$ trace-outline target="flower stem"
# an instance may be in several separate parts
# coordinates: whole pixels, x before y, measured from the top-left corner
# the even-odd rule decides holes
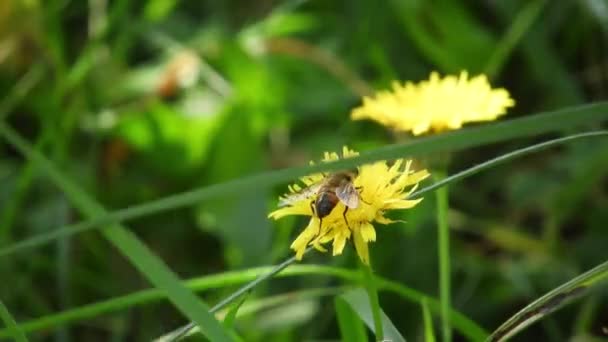
[[[450,304],[450,250],[449,243],[450,241],[448,221],[448,188],[444,187],[436,190],[436,195],[438,231],[438,248],[439,272],[440,312],[441,310],[442,331],[443,341],[447,342],[451,342],[452,334],[449,320]],[[446,177],[446,173],[444,170],[434,171],[434,176],[436,181],[440,181]]]
[[[375,284],[373,272],[370,265],[367,265],[362,262],[359,263],[361,267],[363,275],[363,279],[370,302],[370,306],[373,318],[376,341],[380,341],[384,340],[384,336],[383,327],[381,316],[381,312],[376,284]]]

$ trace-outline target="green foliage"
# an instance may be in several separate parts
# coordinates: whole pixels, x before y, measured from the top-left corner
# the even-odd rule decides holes
[[[153,0],[141,1],[34,1],[3,0],[0,6],[0,301],[0,340],[153,340],[193,321],[200,326],[188,340],[200,340],[200,330],[213,340],[231,339],[247,341],[366,340],[380,315],[386,337],[433,340],[442,329],[439,322],[450,322],[455,340],[490,340],[500,340],[518,333],[525,340],[592,340],[605,337],[606,279],[608,143],[604,131],[608,117],[606,66],[608,10],[600,1],[389,1],[383,7],[372,1],[328,2],[324,1],[244,2]],[[309,252],[300,265],[293,258],[288,244],[307,222],[297,217],[272,222],[266,217],[289,182],[314,171],[343,169],[374,160],[417,157],[416,168],[426,167],[431,159],[450,153],[451,159],[444,182],[422,184],[414,195],[426,197],[416,208],[393,215],[404,222],[378,228],[377,242],[370,244],[374,275],[366,281],[356,269],[356,258],[349,244],[341,257]],[[375,123],[349,120],[350,111],[375,90],[387,89],[393,80],[418,82],[434,70],[444,73],[487,73],[493,86],[507,88],[518,104],[499,122],[473,125],[454,132],[417,138],[394,136]],[[451,281],[443,283],[451,295],[451,306],[440,303],[436,213],[432,192],[449,183],[449,206],[441,216],[449,228],[449,261],[446,246],[441,258],[451,266]],[[306,166],[327,151],[337,151],[345,144],[362,152],[360,157],[320,166]],[[367,292],[371,281],[379,293],[372,307]]]
[[[18,325],[4,304],[0,300],[0,318],[4,323],[8,335],[13,337],[15,341],[20,342],[27,342],[27,338],[24,333]]]

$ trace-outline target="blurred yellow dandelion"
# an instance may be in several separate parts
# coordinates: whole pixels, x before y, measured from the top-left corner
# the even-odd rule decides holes
[[[415,135],[419,135],[430,131],[437,132],[461,128],[464,123],[470,122],[491,121],[506,113],[507,108],[514,106],[515,102],[505,88],[492,89],[485,75],[479,75],[469,79],[468,73],[463,71],[458,77],[453,75],[442,78],[435,72],[431,73],[429,80],[423,81],[418,84],[408,82],[404,85],[394,82],[392,91],[381,91],[373,98],[364,97],[363,105],[351,111],[351,118],[355,120],[370,119],[398,131],[408,131]]]
[[[365,165],[358,167],[357,172],[352,180],[352,189],[356,189],[358,198],[357,205],[347,209],[343,201],[338,201],[326,216],[320,217],[315,212],[315,203],[321,196],[320,185],[329,177],[322,174],[315,174],[301,178],[304,187],[297,184],[290,186],[288,194],[281,198],[281,203],[287,205],[270,213],[269,217],[276,220],[289,215],[302,215],[311,217],[307,226],[293,242],[290,247],[296,252],[296,258],[300,261],[307,247],[311,245],[321,251],[327,251],[321,246],[333,240],[333,256],[338,255],[342,253],[347,241],[352,237],[357,252],[362,262],[369,265],[369,256],[368,243],[376,240],[376,232],[372,223],[388,224],[394,222],[385,216],[386,211],[396,209],[407,209],[413,207],[423,199],[410,200],[406,198],[416,189],[419,182],[430,175],[426,170],[416,171],[411,170],[411,160],[398,159],[391,166],[384,161]],[[338,154],[326,152],[322,162],[336,160],[340,158]],[[359,155],[345,146],[341,157],[346,158]]]

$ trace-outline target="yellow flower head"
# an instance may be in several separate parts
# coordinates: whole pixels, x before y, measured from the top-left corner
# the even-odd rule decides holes
[[[463,124],[468,122],[491,121],[506,113],[506,109],[516,104],[504,88],[492,89],[485,75],[481,75],[468,79],[468,73],[463,71],[459,76],[447,76],[442,79],[437,72],[431,73],[429,80],[415,84],[408,82],[404,85],[394,82],[392,91],[381,91],[373,98],[364,97],[362,106],[354,109],[351,114],[351,118],[355,120],[366,119],[374,120],[398,131],[410,131],[416,136],[430,131],[437,132],[461,128]]]
[[[423,199],[410,200],[406,199],[416,188],[419,182],[430,175],[425,169],[415,172],[411,170],[411,161],[400,159],[389,165],[383,161],[365,165],[358,167],[356,175],[352,182],[359,198],[357,208],[350,208],[345,212],[345,204],[339,201],[329,214],[321,219],[313,211],[314,202],[322,191],[317,190],[310,196],[301,196],[309,189],[317,189],[327,178],[322,174],[316,174],[300,178],[305,188],[297,184],[289,186],[290,192],[281,199],[287,206],[274,211],[269,214],[270,218],[277,219],[290,215],[302,215],[312,217],[304,230],[294,241],[290,247],[296,252],[297,260],[301,259],[308,245],[312,245],[319,250],[324,251],[323,244],[333,241],[333,256],[341,254],[348,239],[353,238],[355,248],[362,262],[369,265],[369,253],[367,243],[376,241],[376,232],[372,223],[388,224],[394,222],[384,216],[386,210],[411,208]],[[325,152],[324,162],[340,159],[338,154]],[[343,147],[343,159],[358,155],[358,153]]]

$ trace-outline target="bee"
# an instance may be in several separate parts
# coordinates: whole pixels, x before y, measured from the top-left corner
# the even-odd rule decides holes
[[[359,190],[354,184],[353,181],[356,176],[354,172],[344,171],[328,174],[324,179],[286,197],[282,198],[279,203],[279,207],[288,206],[295,202],[313,197],[315,198],[310,202],[311,209],[313,214],[320,219],[319,229],[321,228],[323,218],[329,215],[340,201],[344,204],[345,208],[342,214],[346,224],[350,228],[346,215],[348,209],[357,209],[361,200]]]

